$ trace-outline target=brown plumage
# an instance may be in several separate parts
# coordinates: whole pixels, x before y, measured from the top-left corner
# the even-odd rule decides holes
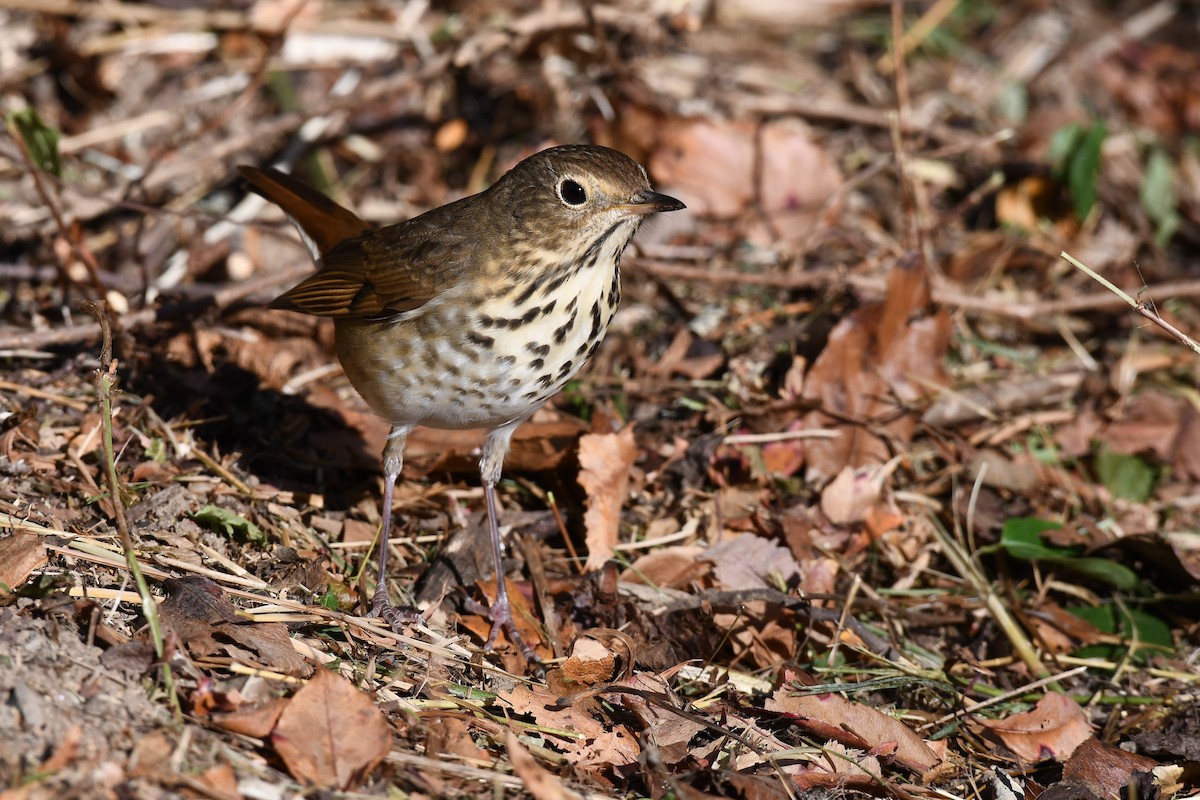
[[[678,200],[652,192],[642,166],[617,151],[595,146],[567,146],[548,149],[521,162],[487,190],[394,225],[375,229],[316,191],[283,173],[241,166],[240,171],[258,193],[280,205],[302,231],[319,271],[276,300],[274,307],[334,318],[338,356],[348,377],[373,410],[393,425],[384,453],[385,493],[378,587],[371,608],[398,628],[402,621],[387,601],[385,574],[392,491],[401,467],[405,438],[413,426],[489,429],[480,462],[497,574],[497,600],[489,611],[494,624],[486,645],[490,649],[502,627],[525,649],[514,629],[503,578],[494,491],[513,430],[571,379],[599,344],[620,300],[619,258],[647,214],[684,208]]]

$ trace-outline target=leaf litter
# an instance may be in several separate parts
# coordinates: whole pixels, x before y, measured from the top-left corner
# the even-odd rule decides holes
[[[484,4],[345,6],[316,2],[50,7],[0,0],[4,73],[0,286],[0,728],[12,733],[0,761],[0,796],[279,796],[305,788],[419,796],[791,797],[812,789],[901,797],[985,796],[1023,773],[1027,798],[1195,795],[1197,519],[1197,360],[1057,257],[1067,249],[1135,295],[1141,287],[1177,329],[1195,332],[1197,193],[1195,86],[1186,80],[1196,10],[1165,3],[960,5],[827,3],[819,13],[741,3]],[[403,638],[366,617],[385,425],[366,411],[334,364],[330,325],[261,308],[309,270],[305,254],[233,180],[235,165],[279,159],[373,221],[394,221],[482,188],[521,157],[549,144],[583,140],[614,146],[646,163],[657,187],[690,205],[647,230],[626,258],[623,309],[588,370],[517,432],[502,489],[510,590],[524,632],[550,667],[541,681],[514,649],[480,655],[488,623],[460,600],[492,593],[475,465],[479,433],[415,430],[394,510],[402,535],[388,580],[422,611]],[[121,384],[110,420],[99,414],[93,373],[100,332],[73,305],[86,297],[109,303]],[[116,536],[120,502],[168,633],[157,657]],[[106,489],[103,437],[110,426],[122,498]],[[173,722],[160,677],[167,662],[186,717]]]

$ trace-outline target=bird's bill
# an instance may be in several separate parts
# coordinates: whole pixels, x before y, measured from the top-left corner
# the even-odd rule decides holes
[[[685,204],[675,198],[662,194],[650,191],[646,191],[635,197],[631,203],[623,204],[618,207],[631,215],[642,215],[660,212],[667,212],[679,210],[686,208]]]

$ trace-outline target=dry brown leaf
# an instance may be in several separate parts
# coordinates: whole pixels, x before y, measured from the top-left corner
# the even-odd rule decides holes
[[[174,768],[171,762],[176,744],[162,732],[154,731],[138,738],[130,760],[129,773],[130,777],[144,777],[161,780],[170,780],[174,774]]]
[[[1080,617],[1067,611],[1056,604],[1048,602],[1042,602],[1035,611],[1026,613],[1026,617],[1042,642],[1055,653],[1066,653],[1102,640],[1105,636],[1099,629]]]
[[[571,643],[569,655],[561,666],[549,672],[546,679],[548,687],[563,697],[572,697],[593,686],[629,678],[632,674],[635,658],[635,645],[628,635],[619,630],[605,629],[590,629],[582,633]]]
[[[692,739],[709,727],[682,713],[683,701],[677,698],[664,677],[651,673],[641,673],[628,677],[620,682],[621,686],[636,690],[629,693],[614,692],[605,696],[608,701],[623,708],[634,716],[642,726],[641,735],[658,750],[658,755],[668,764],[677,764],[690,754],[688,746]]]
[[[782,610],[775,604],[762,600],[752,600],[740,603],[737,612],[718,612],[713,614],[712,622],[719,630],[727,631],[729,640],[736,645],[739,652],[745,650],[755,665],[766,669],[784,662],[795,653],[798,645],[798,629],[792,612]]]
[[[620,581],[626,583],[636,583],[665,588],[682,589],[709,571],[709,566],[699,559],[708,548],[695,545],[678,545],[664,547],[641,556],[621,574]]]
[[[228,764],[217,764],[197,776],[198,782],[208,790],[208,796],[215,798],[238,798],[243,796],[238,790],[238,779],[233,767]]]
[[[243,708],[227,713],[215,713],[210,716],[211,722],[220,727],[239,734],[255,738],[264,739],[272,732],[277,724],[280,716],[290,701],[285,698],[275,698],[254,706]]]
[[[761,455],[763,466],[769,475],[791,476],[800,470],[805,464],[805,445],[804,440],[794,438],[765,443],[761,449]],[[804,427],[802,421],[796,419],[786,427],[785,432],[801,431]]]
[[[564,754],[565,759],[575,765],[576,769],[598,782],[607,783],[606,776],[614,771],[623,772],[630,764],[636,764],[642,752],[637,736],[625,725],[614,725],[609,723],[595,737],[583,742],[581,746],[567,750]]]
[[[572,731],[585,739],[593,737],[603,731],[603,726],[590,716],[573,705],[562,705],[560,696],[546,688],[538,687],[529,687],[518,684],[511,689],[498,692],[499,699],[510,707],[515,714],[530,715],[538,726]],[[560,749],[572,746],[555,740],[550,742]]]
[[[918,773],[926,773],[939,763],[940,759],[924,740],[900,721],[868,705],[853,702],[840,695],[828,694],[801,696],[785,685],[766,700],[766,709],[790,716],[801,726],[851,747],[859,748],[880,755],[889,755],[892,760]]]
[[[768,246],[777,247],[779,242],[801,242],[809,236],[818,222],[834,221],[839,208],[830,208],[831,201],[845,182],[836,161],[815,138],[810,127],[800,119],[787,117],[763,124],[757,143],[761,158],[758,202],[767,216],[768,229],[757,233],[752,227],[747,237]]]
[[[720,23],[730,27],[752,23],[773,31],[805,29],[828,25],[842,15],[853,14],[873,4],[866,0],[809,0],[799,3],[794,0],[730,0],[715,4],[715,12]]]
[[[1132,399],[1121,418],[1107,426],[1097,437],[1113,450],[1125,454],[1153,453],[1159,460],[1171,464],[1176,475],[1183,479],[1200,480],[1200,455],[1196,451],[1196,446],[1200,441],[1200,414],[1185,398],[1172,396],[1160,391],[1151,389],[1140,393]]]
[[[1058,487],[1075,494],[1085,501],[1093,500],[1096,494],[1094,485],[1081,479],[1076,472],[1047,464],[1028,452],[1021,452],[1011,457],[997,450],[984,449],[977,451],[968,468],[968,474],[972,480],[978,479],[983,485],[1002,489],[1024,495],[1031,493],[1037,487],[1044,491]]]
[[[842,433],[839,438],[809,440],[806,449],[809,478],[815,480],[835,475],[845,467],[886,462],[891,452],[881,433],[894,443],[910,442],[918,418],[905,408],[931,392],[930,388],[948,382],[942,365],[949,343],[949,317],[944,311],[928,312],[930,292],[924,267],[914,259],[899,261],[889,273],[886,300],[862,308],[840,321],[831,333],[827,345],[808,372],[804,387],[804,399],[815,400],[821,409],[805,416],[805,428],[836,428]],[[858,420],[854,425],[839,421],[845,419]]]
[[[168,595],[161,607],[162,618],[194,657],[200,658],[220,653],[252,666],[303,677],[312,673],[312,666],[294,650],[285,624],[276,622],[257,623],[240,616],[220,586],[203,576],[188,576],[163,582]]]
[[[439,430],[419,426],[409,435],[405,455],[405,473],[420,476],[441,470],[474,474],[478,469],[478,450],[482,445],[486,432],[481,430]],[[519,425],[514,433],[505,468],[514,471],[540,471],[556,469],[566,460],[580,435],[587,429],[580,421],[548,416]],[[378,423],[377,440],[371,439],[371,448],[382,449],[389,426],[373,415],[366,415]]]
[[[839,525],[862,522],[868,514],[882,499],[885,481],[890,472],[879,465],[866,465],[857,469],[847,466],[822,490],[820,502],[821,508],[830,522]]]
[[[1143,755],[1128,752],[1092,737],[1080,744],[1063,766],[1063,780],[1083,785],[1100,797],[1122,797],[1129,796],[1123,791],[1138,773],[1150,774],[1159,764],[1156,760]]]
[[[330,670],[320,668],[309,682],[295,694],[282,714],[271,738],[272,744],[294,778],[310,785],[345,789],[359,783],[387,754],[391,746],[391,731],[381,712],[374,705],[370,697]]]
[[[1046,694],[1031,711],[1014,714],[1002,720],[981,720],[979,724],[993,733],[1024,763],[1034,763],[1049,759],[1065,762],[1078,746],[1093,735],[1093,727],[1082,707],[1065,695],[1051,692]]]
[[[18,531],[9,536],[0,540],[0,592],[9,592],[23,585],[32,572],[47,562],[47,553],[42,537],[22,531]]]
[[[680,120],[668,124],[661,138],[661,145],[652,157],[649,166],[659,183],[669,188],[697,215],[726,219],[736,217],[746,209],[754,197],[755,130],[751,123],[716,120]]]
[[[711,547],[703,554],[701,559],[714,565],[714,578],[726,589],[733,590],[755,589],[786,585],[799,575],[800,568],[789,550],[778,542],[753,534],[732,535],[718,544]]]
[[[456,757],[466,762],[486,762],[491,756],[475,742],[470,721],[462,717],[443,714],[425,720],[426,734],[426,752]]]
[[[638,453],[631,425],[620,431],[612,434],[589,434],[582,437],[579,444],[580,473],[577,480],[587,494],[587,509],[584,520],[589,554],[584,571],[598,570],[612,555],[619,536],[620,511],[627,495],[630,470]]]
[[[528,751],[520,743],[516,735],[510,729],[506,734],[505,742],[514,774],[522,781],[523,787],[537,800],[582,800],[583,796],[567,787],[559,777],[542,768]]]
[[[1052,408],[1070,400],[1078,390],[1085,377],[1085,372],[1064,372],[1046,375],[1006,375],[1002,379],[974,386],[960,387],[937,398],[922,416],[922,422],[939,427],[949,427],[986,418],[990,415],[1001,417],[1032,408]],[[1081,412],[1081,418],[1088,419],[1089,413]],[[1098,421],[1093,411],[1089,418]]]
[[[611,770],[620,770],[636,763],[641,751],[636,738],[627,727],[599,721],[583,710],[589,703],[563,705],[560,697],[548,690],[517,685],[512,690],[498,692],[498,698],[510,706],[514,713],[530,715],[538,726],[574,732],[579,737],[571,740],[547,739],[547,743],[564,753],[564,757],[581,771],[599,781],[605,782],[604,775]]]

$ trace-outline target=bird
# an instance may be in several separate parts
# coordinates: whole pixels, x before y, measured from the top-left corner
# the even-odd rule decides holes
[[[617,309],[621,297],[620,258],[644,221],[652,215],[686,208],[678,199],[653,191],[645,168],[621,151],[594,145],[564,145],[542,150],[522,160],[487,189],[395,224],[377,228],[305,183],[279,170],[242,166],[238,169],[252,190],[280,206],[297,226],[318,271],[276,299],[270,306],[333,319],[337,356],[348,380],[376,414],[392,425],[381,457],[384,477],[377,583],[370,610],[399,632],[411,619],[389,603],[386,575],[393,493],[403,462],[406,439],[414,427],[487,430],[479,462],[496,578],[496,598],[486,613],[492,623],[484,648],[492,651],[501,631],[530,658],[533,653],[516,630],[504,577],[496,489],[514,430],[567,384],[596,351]]]

